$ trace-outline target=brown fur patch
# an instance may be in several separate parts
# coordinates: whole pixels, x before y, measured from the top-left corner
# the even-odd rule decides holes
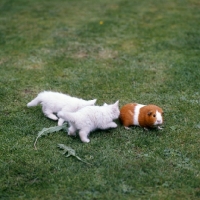
[[[131,104],[127,104],[123,106],[120,110],[120,119],[123,125],[127,127],[131,125],[133,125],[133,119],[134,113],[134,109],[137,104],[135,103],[129,103]]]

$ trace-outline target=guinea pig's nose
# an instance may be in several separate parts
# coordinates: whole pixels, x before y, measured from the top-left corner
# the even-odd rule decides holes
[[[157,120],[158,123],[161,123],[161,120]]]

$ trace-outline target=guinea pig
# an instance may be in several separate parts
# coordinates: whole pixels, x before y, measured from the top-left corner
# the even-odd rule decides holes
[[[120,109],[120,115],[119,117],[123,125],[126,129],[129,129],[129,126],[133,125],[137,125],[142,127],[147,130],[149,129],[147,128],[154,128],[163,129],[159,126],[163,124],[163,110],[159,107],[155,105],[145,105],[134,103],[130,103],[125,105]]]

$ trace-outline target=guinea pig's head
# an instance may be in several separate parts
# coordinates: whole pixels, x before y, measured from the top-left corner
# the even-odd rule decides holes
[[[155,127],[159,126],[163,124],[163,111],[160,107],[153,105],[148,105],[147,118],[146,118],[150,127]]]

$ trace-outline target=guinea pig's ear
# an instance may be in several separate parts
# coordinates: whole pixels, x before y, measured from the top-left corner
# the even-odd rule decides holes
[[[152,112],[153,111],[148,111],[147,115],[148,113],[148,116],[151,116]]]

